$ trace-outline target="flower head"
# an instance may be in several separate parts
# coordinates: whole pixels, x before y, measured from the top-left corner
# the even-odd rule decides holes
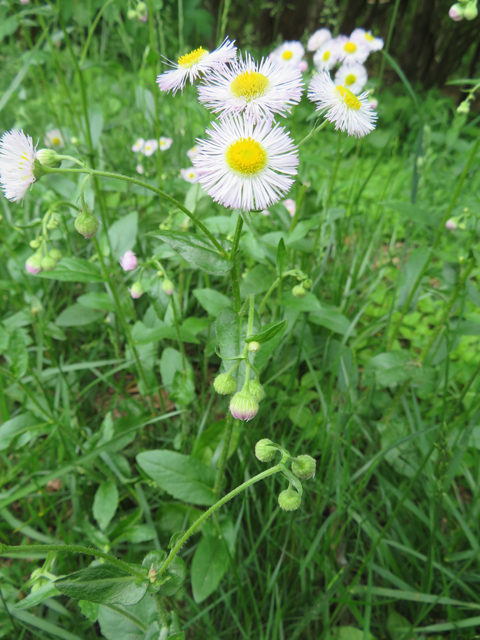
[[[307,45],[307,50],[313,52],[317,51],[323,44],[332,38],[332,35],[329,29],[322,28],[316,31],[315,31],[309,39]]]
[[[46,133],[45,138],[45,145],[50,148],[60,149],[65,146],[63,138],[61,133],[59,129],[54,129]]]
[[[192,83],[201,75],[211,71],[229,62],[233,61],[236,57],[236,46],[227,39],[215,50],[210,52],[202,47],[196,49],[187,54],[181,56],[176,63],[168,62],[174,68],[167,71],[157,77],[157,82],[161,91],[172,91],[174,95],[179,90],[183,90],[188,80]]]
[[[295,66],[286,67],[273,59],[263,59],[257,64],[248,53],[244,59],[240,59],[228,67],[226,66],[208,75],[198,89],[199,99],[205,106],[223,117],[241,112],[259,122],[263,118],[271,118],[278,113],[284,115],[291,110],[291,107],[300,101],[303,90],[301,71]]]
[[[308,95],[311,101],[317,104],[317,111],[324,113],[327,120],[335,124],[335,130],[339,129],[357,137],[362,137],[374,130],[377,117],[376,112],[371,109],[368,102],[368,91],[356,97],[350,90],[343,86],[334,84],[328,73],[324,72],[314,76],[309,87]]]
[[[191,167],[184,169],[185,168],[180,169],[180,177],[184,179],[186,181],[192,184],[194,184],[198,182],[198,173],[195,167]]]
[[[140,298],[143,294],[144,293],[141,281],[136,281],[129,290],[132,298],[136,299]]]
[[[296,203],[293,199],[289,198],[282,201],[282,203],[292,218],[294,217],[296,210]]]
[[[269,439],[264,438],[257,442],[255,448],[255,454],[258,460],[262,462],[268,462],[272,461],[275,457],[277,450],[273,445],[273,442]]]
[[[124,271],[132,271],[136,268],[138,263],[136,256],[134,252],[128,249],[122,257],[120,262],[121,266]]]
[[[326,70],[330,70],[338,63],[339,58],[338,46],[335,39],[330,39],[320,46],[314,55],[313,62],[317,69],[321,71]]]
[[[351,34],[350,39],[352,42],[366,46],[369,51],[372,52],[378,51],[382,49],[384,45],[383,39],[373,36],[371,32],[360,28],[356,28]]]
[[[316,461],[311,456],[307,455],[299,455],[292,463],[292,471],[299,479],[304,480],[311,478],[315,475],[316,467]]]
[[[162,291],[167,295],[173,295],[174,291],[174,286],[173,282],[166,277],[165,277],[162,283]]]
[[[136,169],[137,173],[141,175],[145,174],[144,173],[144,169],[142,164],[137,164]]]
[[[31,137],[24,134],[23,131],[12,130],[3,134],[0,140],[0,185],[3,190],[7,199],[16,202],[21,201],[25,195],[28,189],[35,181],[34,168],[36,156],[36,147],[33,146],[33,142]]]
[[[450,7],[449,13],[449,17],[453,20],[456,21],[460,21],[463,19],[464,15],[464,8],[462,4],[460,3],[456,3]]]
[[[236,391],[237,385],[235,379],[227,373],[220,373],[214,380],[213,385],[216,392],[221,395],[230,395]]]
[[[235,419],[238,419],[248,421],[255,417],[258,411],[259,407],[258,401],[254,398],[247,388],[245,388],[238,392],[231,398],[229,407],[232,415]]]
[[[132,146],[131,148],[132,152],[137,153],[143,151],[145,140],[142,138],[138,138]]]
[[[278,503],[281,509],[285,511],[295,511],[300,507],[301,503],[301,498],[297,491],[290,489],[288,489],[281,492],[278,497]]]
[[[93,238],[96,234],[98,230],[99,226],[99,221],[87,208],[76,217],[75,222],[75,227],[77,231],[87,239]]]
[[[275,49],[269,56],[278,61],[283,65],[289,65],[296,67],[303,57],[305,53],[305,49],[301,43],[297,41],[287,41]]]
[[[212,123],[213,129],[207,130],[210,140],[198,140],[199,154],[193,161],[198,173],[198,181],[215,201],[225,206],[246,211],[267,209],[289,191],[299,163],[297,151],[292,140],[283,128],[268,119],[256,124],[252,119],[234,116]]]
[[[338,54],[340,62],[351,63],[364,63],[368,56],[370,51],[366,44],[355,42],[345,36],[339,36],[336,40]]]
[[[36,254],[29,257],[25,264],[26,271],[31,274],[36,275],[42,271],[41,261],[41,257]]]
[[[168,150],[171,146],[173,142],[173,138],[164,137],[160,137],[159,140],[159,147],[160,151],[164,151]]]
[[[341,85],[347,88],[354,94],[359,94],[365,85],[368,78],[367,71],[364,65],[354,63],[350,65],[343,65],[336,72],[334,81],[336,85]]]
[[[199,150],[197,145],[195,145],[185,153],[187,154],[187,155],[192,162],[198,153]]]
[[[152,140],[146,140],[142,150],[144,155],[148,157],[149,156],[153,155],[157,150],[159,145],[158,141],[154,139],[150,139]]]

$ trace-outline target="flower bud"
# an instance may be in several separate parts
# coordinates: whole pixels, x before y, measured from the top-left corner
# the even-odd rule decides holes
[[[133,284],[131,288],[129,289],[131,296],[133,299],[137,299],[141,297],[144,292],[142,286],[141,281],[137,281],[137,282]]]
[[[162,283],[162,291],[167,295],[173,295],[174,291],[174,286],[172,282],[167,278],[164,278],[163,282]]]
[[[248,343],[248,351],[252,352],[255,354],[254,355],[261,349],[261,345],[259,342],[253,341]]]
[[[294,511],[298,509],[301,503],[301,498],[299,494],[295,491],[291,489],[288,489],[281,492],[278,498],[278,503],[281,509],[285,511]]]
[[[228,395],[233,393],[236,391],[237,385],[235,379],[227,373],[223,373],[218,375],[215,379],[213,383],[214,388],[217,393],[221,395]]]
[[[36,154],[36,159],[38,159],[42,166],[50,168],[58,168],[61,164],[61,160],[57,153],[52,149],[46,149],[40,149]]]
[[[457,113],[461,115],[467,115],[470,111],[470,102],[468,99],[459,104],[457,108]]]
[[[62,254],[58,249],[54,248],[52,249],[51,249],[48,255],[51,259],[53,259],[57,264],[62,258]]]
[[[303,282],[302,284],[305,289],[310,289],[312,285],[312,280],[308,278],[306,278]]]
[[[253,380],[249,381],[249,390],[251,394],[258,403],[265,397],[265,392],[263,387],[257,377]]]
[[[98,230],[99,226],[99,222],[95,216],[88,210],[84,210],[77,217],[75,221],[75,227],[77,231],[87,239],[93,238],[96,234]]]
[[[450,230],[454,230],[458,227],[453,219],[449,219],[445,224],[445,227]]]
[[[316,462],[311,456],[307,455],[299,455],[292,463],[292,471],[299,479],[304,480],[314,477],[316,469]]]
[[[302,72],[306,72],[308,69],[308,65],[307,61],[303,60],[301,60],[298,64],[298,69]]]
[[[300,285],[293,286],[292,293],[295,298],[303,298],[305,297],[307,292],[304,288],[302,284],[298,284]]]
[[[137,9],[136,9],[138,13],[143,13],[147,11],[147,6],[145,2],[139,2],[137,5]]]
[[[35,254],[26,260],[25,267],[28,273],[36,275],[42,271],[41,260],[42,258]]]
[[[29,243],[31,248],[34,249],[38,249],[41,243],[41,238],[39,237],[37,237]]]
[[[130,250],[125,252],[120,262],[122,269],[126,271],[130,271],[134,270],[137,266],[138,262],[134,252]]]
[[[271,445],[273,444],[271,440],[267,439],[263,439],[258,441],[255,447],[255,454],[258,460],[262,462],[268,462],[272,461],[275,457],[276,451]]]
[[[463,15],[464,18],[470,21],[475,19],[478,15],[478,10],[476,0],[473,0],[467,4],[464,8]]]
[[[48,256],[45,256],[41,261],[41,268],[46,271],[50,271],[54,270],[57,264],[55,260]]]
[[[241,391],[236,393],[231,399],[229,408],[233,417],[237,419],[248,421],[255,417],[258,411],[259,407],[258,401],[254,398],[248,389],[245,388]]]
[[[457,21],[459,21],[463,19],[464,15],[464,8],[461,3],[457,3],[453,5],[452,5],[449,11],[449,16],[452,20]]]
[[[127,12],[127,18],[130,20],[135,20],[137,17],[137,13],[135,9],[129,9]]]

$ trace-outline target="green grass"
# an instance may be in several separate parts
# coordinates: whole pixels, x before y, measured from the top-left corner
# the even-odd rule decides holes
[[[280,475],[254,485],[225,507],[180,552],[190,571],[195,552],[206,535],[222,535],[229,543],[222,552],[228,570],[216,590],[200,604],[194,601],[190,577],[177,595],[166,599],[168,609],[177,612],[187,638],[284,640],[342,639],[475,638],[480,623],[479,462],[480,309],[477,217],[479,201],[478,121],[456,115],[453,103],[436,91],[415,90],[416,108],[409,88],[400,82],[380,91],[379,128],[360,142],[325,129],[303,145],[299,177],[291,196],[301,205],[294,226],[283,205],[273,205],[269,218],[256,214],[241,236],[241,298],[255,293],[257,308],[275,277],[275,260],[280,233],[287,239],[289,268],[301,269],[313,279],[312,293],[301,301],[290,296],[297,279],[290,277],[271,296],[262,315],[262,324],[288,318],[288,326],[268,358],[269,342],[258,354],[266,396],[254,421],[235,426],[222,489],[225,493],[267,468],[253,456],[257,440],[268,437],[296,455],[307,453],[317,460],[317,475],[304,483],[302,508],[291,514],[279,510],[276,497],[288,484]],[[0,428],[0,542],[8,545],[65,544],[89,546],[137,564],[154,548],[166,549],[173,533],[187,528],[200,507],[185,506],[155,485],[136,463],[136,454],[153,449],[180,451],[215,468],[221,453],[228,400],[215,394],[211,385],[221,362],[215,351],[215,315],[206,311],[193,290],[208,288],[232,297],[228,278],[208,275],[147,234],[162,228],[195,231],[182,212],[142,188],[104,179],[87,191],[87,200],[102,223],[97,246],[74,231],[74,210],[61,205],[50,238],[65,256],[82,258],[99,267],[98,247],[107,261],[110,282],[65,282],[28,276],[23,268],[38,223],[52,203],[61,200],[77,204],[80,181],[68,176],[47,176],[36,183],[21,207],[1,198],[0,245],[0,410],[3,423],[27,413],[31,418],[11,437]],[[153,84],[158,62],[145,50],[149,25],[118,21],[118,8],[108,7],[94,35],[82,70],[92,137],[93,163],[105,170],[134,176],[138,160],[129,149],[137,137],[172,136],[175,144],[160,157],[145,158],[145,179],[190,207],[218,238],[233,237],[237,215],[222,209],[177,176],[189,164],[186,153],[210,120],[190,88],[176,97],[160,95]],[[88,161],[89,151],[78,75],[54,9],[44,10],[19,26],[18,37],[4,39],[0,131],[21,127],[36,140],[54,126],[79,140],[66,151]],[[30,593],[30,573],[45,564],[56,577],[87,567],[93,559],[85,555],[26,553],[2,559],[0,619],[4,639],[102,638],[100,626],[81,613],[78,601],[61,595],[25,610],[14,605]],[[195,395],[186,402],[172,402],[170,380],[179,348],[175,336],[146,343],[149,332],[164,323],[174,330],[169,298],[160,292],[155,268],[145,270],[146,295],[133,303],[127,289],[135,281],[108,257],[107,230],[114,248],[136,235],[135,251],[142,261],[157,253],[176,287],[187,359],[194,372]],[[103,532],[91,512],[98,485],[110,480],[118,487],[118,510]],[[311,130],[313,107],[304,99],[286,123],[297,142]],[[67,13],[73,55],[81,59],[90,17]],[[170,5],[155,33],[173,57],[177,39],[174,7]],[[141,623],[134,638],[142,638],[155,613],[144,599],[135,613]],[[34,54],[35,62],[15,86],[32,46],[41,41]],[[455,232],[443,229],[448,209],[459,225]],[[73,320],[58,320],[63,311],[76,303]],[[136,347],[141,364],[139,372],[124,325]],[[126,627],[108,636],[123,640]],[[111,299],[112,285],[118,294],[119,306]]]

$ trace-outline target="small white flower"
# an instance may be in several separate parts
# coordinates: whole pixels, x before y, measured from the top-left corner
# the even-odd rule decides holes
[[[186,152],[187,155],[192,162],[198,153],[199,150],[197,145],[194,146]]]
[[[338,36],[336,40],[339,61],[349,64],[356,63],[363,64],[367,58],[370,52],[366,44],[355,42],[345,36]]]
[[[265,209],[261,211],[261,214],[264,216],[270,216],[270,213],[268,209]]]
[[[337,71],[334,79],[335,85],[341,85],[345,87],[355,94],[359,94],[367,82],[368,76],[366,68],[360,64],[352,64],[350,65],[342,65]]]
[[[11,201],[18,202],[22,200],[30,186],[35,182],[34,169],[34,165],[37,153],[31,137],[24,134],[23,131],[12,130],[9,132],[5,132],[0,139],[0,185],[4,192],[6,198]]]
[[[329,29],[321,28],[314,33],[309,39],[307,45],[307,50],[312,52],[316,51],[326,42],[332,38],[332,35]]]
[[[198,174],[197,170],[193,167],[190,167],[186,169],[180,169],[180,177],[184,179],[186,181],[192,184],[194,184],[198,182]]]
[[[283,201],[282,202],[282,203],[292,218],[295,216],[296,208],[296,203],[293,199],[289,198]]]
[[[303,45],[297,41],[287,41],[274,50],[269,56],[285,65],[289,65],[296,67],[303,57],[305,52]]]
[[[339,59],[338,46],[335,39],[330,39],[322,45],[316,52],[313,58],[313,63],[319,71],[330,70],[335,66]]]
[[[157,151],[159,144],[157,140],[153,139],[145,141],[145,143],[143,149],[143,154],[147,157],[151,156],[152,155]]]
[[[173,142],[173,139],[166,137],[160,137],[159,140],[159,147],[160,151],[164,151],[168,150],[171,146]]]
[[[303,90],[303,84],[300,70],[292,66],[287,67],[272,59],[263,59],[257,64],[248,53],[244,60],[240,59],[228,67],[224,67],[218,71],[214,71],[206,77],[203,84],[198,87],[199,100],[215,113],[220,113],[221,117],[243,112],[246,116],[258,121],[263,118],[273,118],[274,114],[285,114],[290,111],[292,106],[300,101]]]
[[[137,153],[143,151],[145,140],[142,138],[138,138],[131,148],[132,152]]]
[[[366,135],[374,130],[377,118],[376,112],[371,109],[368,102],[368,91],[357,97],[348,89],[343,86],[336,86],[326,71],[314,76],[309,87],[308,96],[311,101],[317,104],[317,111],[325,113],[325,118],[330,122],[335,123],[335,130],[339,129],[358,138]]]
[[[368,103],[369,107],[373,110],[376,110],[378,106],[378,100],[374,98],[369,98]]]
[[[372,35],[371,31],[366,31],[360,28],[356,28],[351,34],[350,39],[353,42],[364,45],[367,47],[370,52],[378,51],[382,49],[384,45],[383,39],[376,37]]]
[[[297,67],[302,73],[306,72],[308,69],[308,64],[306,60],[302,60],[298,63]]]
[[[157,82],[161,91],[172,91],[174,95],[179,90],[183,91],[188,79],[191,84],[201,75],[211,71],[229,62],[233,61],[236,57],[236,46],[226,38],[222,45],[212,52],[209,52],[202,47],[180,57],[176,64],[169,61],[166,62],[175,68],[167,71],[157,77]]]
[[[199,154],[193,161],[198,173],[198,181],[215,201],[227,207],[246,211],[267,209],[271,205],[279,201],[290,189],[296,174],[299,160],[297,150],[290,136],[277,123],[274,127],[272,120],[266,120],[256,123],[252,119],[239,116],[231,116],[212,124],[213,129],[207,130],[210,140],[198,140]]]
[[[63,138],[61,133],[59,129],[54,129],[46,133],[45,138],[45,143],[46,147],[58,149],[62,148],[65,146]]]
[[[143,175],[144,173],[144,169],[142,165],[140,164],[139,163],[136,167],[136,170],[138,174]]]

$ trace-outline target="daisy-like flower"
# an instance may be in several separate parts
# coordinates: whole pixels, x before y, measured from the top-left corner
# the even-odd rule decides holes
[[[335,123],[335,130],[339,129],[358,138],[366,135],[374,130],[377,118],[377,113],[370,108],[368,100],[368,92],[364,92],[358,97],[345,87],[335,84],[327,72],[323,72],[314,76],[309,88],[308,96],[311,101],[317,104],[317,111],[325,113],[325,118],[330,122]]]
[[[338,46],[335,39],[330,39],[318,48],[314,56],[313,61],[314,64],[319,71],[327,70],[331,70],[339,60]]]
[[[137,153],[143,151],[145,140],[142,138],[138,138],[131,148],[132,152]]]
[[[159,145],[158,141],[154,139],[153,139],[145,141],[143,149],[143,154],[148,157],[149,156],[153,155],[157,150]]]
[[[359,44],[366,46],[370,52],[378,51],[382,49],[384,45],[383,39],[373,36],[371,32],[360,28],[356,28],[352,33],[350,37],[350,41]]]
[[[313,52],[317,51],[323,44],[332,38],[331,30],[324,28],[322,28],[316,31],[315,31],[309,39],[307,45],[307,51]]]
[[[296,208],[296,203],[293,199],[289,198],[283,201],[282,202],[282,203],[292,218],[295,216]]]
[[[297,41],[287,41],[274,50],[269,56],[285,65],[289,65],[296,67],[304,56],[305,50],[302,44]]]
[[[359,94],[367,82],[368,76],[366,68],[360,64],[354,64],[350,65],[342,65],[335,74],[335,80],[334,78],[335,85],[341,85],[348,89],[355,94]]]
[[[172,91],[174,95],[179,90],[183,91],[188,79],[191,84],[201,75],[211,71],[229,62],[233,61],[236,57],[236,46],[226,38],[220,47],[215,50],[210,52],[202,47],[196,49],[187,54],[181,56],[176,63],[166,61],[174,68],[167,71],[157,77],[157,82],[161,91]]]
[[[159,140],[159,147],[160,151],[164,151],[168,150],[171,146],[173,142],[173,139],[166,137],[160,137]]]
[[[186,181],[192,184],[194,184],[198,182],[198,173],[194,167],[190,167],[186,169],[180,169],[180,177],[182,178]]]
[[[290,189],[299,163],[297,150],[292,140],[283,128],[269,120],[264,120],[256,124],[253,119],[236,116],[232,116],[211,124],[214,129],[206,130],[211,139],[198,141],[199,153],[193,162],[198,172],[198,181],[215,201],[227,207],[246,211],[267,209],[271,205],[279,201]]]
[[[271,118],[278,113],[283,115],[290,111],[292,106],[300,101],[303,90],[303,84],[300,70],[293,66],[287,67],[272,59],[263,59],[257,64],[248,53],[245,59],[241,59],[231,65],[208,75],[203,84],[198,87],[199,100],[215,113],[220,113],[222,117],[244,112],[246,116],[251,118],[257,122],[264,118]]]
[[[370,52],[366,44],[355,42],[345,36],[339,36],[336,40],[339,61],[348,64],[356,63],[363,64],[367,58]]]
[[[199,150],[197,145],[194,146],[186,152],[187,155],[191,161],[198,155]]]
[[[136,170],[138,174],[143,175],[144,173],[144,169],[142,165],[140,164],[139,163],[136,167]]]
[[[45,138],[45,143],[46,147],[58,149],[62,148],[65,146],[63,138],[61,133],[59,129],[54,129],[46,133]]]
[[[34,168],[37,152],[31,137],[24,134],[23,131],[12,130],[3,134],[0,140],[0,185],[4,192],[6,198],[11,201],[18,202],[22,200],[28,189],[35,181]]]

